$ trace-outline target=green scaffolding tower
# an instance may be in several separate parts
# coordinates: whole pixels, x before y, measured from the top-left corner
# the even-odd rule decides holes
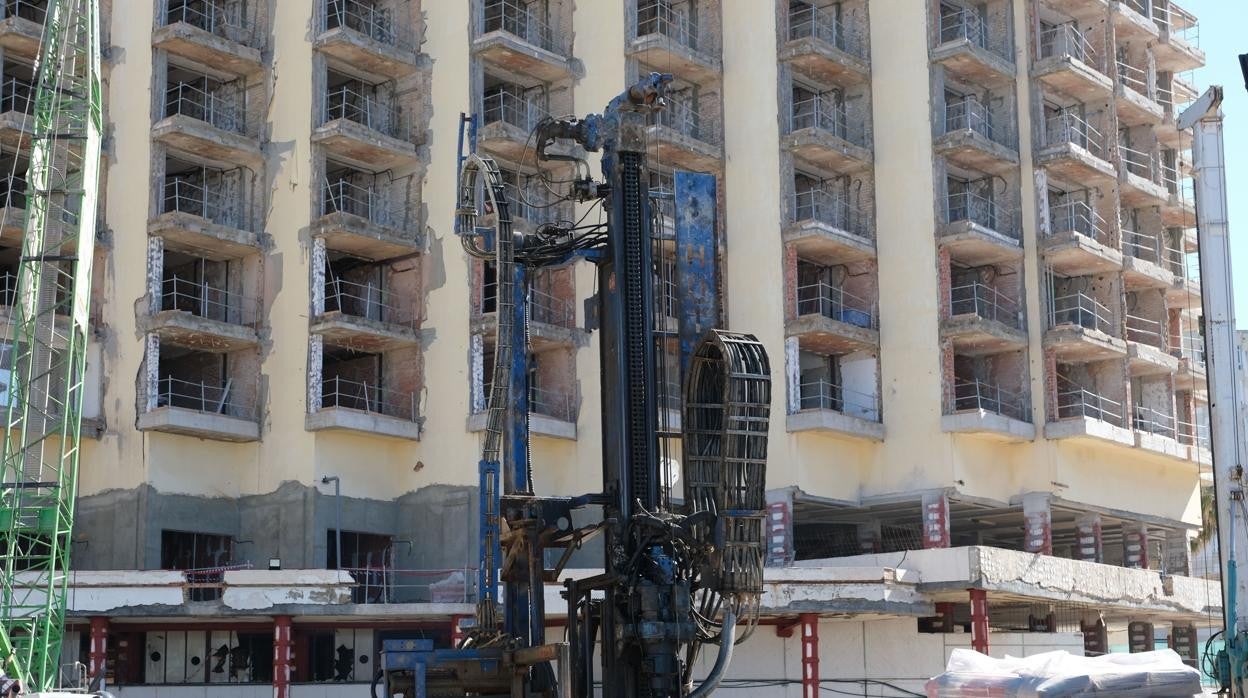
[[[102,126],[98,0],[49,0],[45,20],[36,79],[27,184],[24,235],[7,345],[8,390],[0,392],[0,407],[7,407],[8,418],[0,461],[0,553],[4,556],[0,580],[0,650],[4,673],[23,682],[26,691],[46,691],[56,687],[65,613],[70,551],[79,462],[81,417],[97,207]]]

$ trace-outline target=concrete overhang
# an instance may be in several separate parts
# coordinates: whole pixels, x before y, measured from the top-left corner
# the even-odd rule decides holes
[[[349,431],[410,441],[417,441],[421,438],[422,419],[413,420],[403,419],[386,415],[343,407],[324,407],[305,416],[305,431]]]
[[[718,81],[722,69],[722,64],[719,58],[683,45],[679,41],[660,33],[653,33],[631,39],[628,44],[627,50],[631,57],[648,66],[653,66],[680,76],[684,80],[702,85]]]
[[[1045,262],[1053,271],[1064,276],[1080,276],[1112,272],[1122,269],[1123,257],[1121,252],[1091,237],[1075,231],[1057,231],[1041,239]]]
[[[489,152],[503,160],[516,163],[522,163],[535,157],[534,144],[529,138],[530,134],[522,128],[513,124],[502,121],[492,121],[481,126],[478,130],[478,146],[481,150]]]
[[[10,199],[10,205],[0,207],[0,247],[13,247],[20,248],[24,237],[24,229],[26,212],[24,208],[15,206]]]
[[[333,60],[336,68],[345,68],[354,76],[377,82],[385,80],[399,80],[416,72],[419,68],[420,56],[418,52],[382,42],[350,28],[339,26],[322,32],[314,38],[314,47]]]
[[[573,422],[531,411],[529,415],[529,429],[531,434],[535,436],[561,440],[575,441],[577,437],[577,424]],[[471,432],[482,432],[486,430],[488,414],[483,411],[469,416],[466,421],[466,429]]]
[[[1180,363],[1179,359],[1154,346],[1143,342],[1127,341],[1127,348],[1128,365],[1131,375],[1137,376],[1173,374],[1178,372]]]
[[[940,331],[942,338],[951,341],[956,353],[972,356],[980,356],[1018,350],[1027,346],[1027,336],[1025,331],[997,320],[985,318],[975,314],[961,314],[940,320]]]
[[[1019,240],[970,220],[963,220],[941,224],[937,229],[938,242],[941,247],[948,249],[952,260],[970,266],[979,266],[1019,260],[1023,257],[1024,252]]]
[[[1164,226],[1171,227],[1191,228],[1196,225],[1196,215],[1194,203],[1175,193],[1170,191],[1166,204],[1161,207],[1162,222]]]
[[[1153,433],[1137,429],[1135,436],[1135,446],[1172,459],[1187,462],[1189,458],[1188,447],[1179,443],[1174,437],[1164,434]]]
[[[1074,363],[1120,358],[1126,357],[1126,342],[1122,339],[1109,335],[1102,331],[1073,324],[1062,324],[1047,330],[1044,335],[1042,344],[1044,349],[1052,349],[1059,361]]]
[[[1204,66],[1206,62],[1205,52],[1198,47],[1194,46],[1175,33],[1170,27],[1166,26],[1160,29],[1160,40],[1153,45],[1154,53],[1158,69],[1175,73],[1180,73],[1199,68]]]
[[[960,167],[1003,176],[1018,167],[1019,157],[1016,150],[994,141],[974,129],[966,128],[946,132],[935,139],[933,144],[935,151]]]
[[[948,433],[958,433],[983,437],[990,440],[1013,443],[1035,440],[1036,430],[1035,425],[1001,414],[982,409],[960,411],[952,414],[941,415],[941,430]]]
[[[797,157],[819,167],[842,173],[852,173],[868,168],[874,159],[870,148],[859,145],[825,128],[809,127],[796,130],[782,136],[781,146],[788,149]]]
[[[1124,255],[1123,262],[1123,279],[1125,288],[1129,291],[1166,288],[1173,286],[1175,281],[1174,274],[1153,261],[1130,255]]]
[[[1156,125],[1164,119],[1164,108],[1156,101],[1119,82],[1114,89],[1115,102],[1122,127],[1146,124]]]
[[[177,22],[154,29],[152,40],[154,46],[193,63],[192,67],[214,78],[227,80],[232,76],[257,76],[263,73],[264,67],[260,50],[216,35],[186,22]]]
[[[1201,288],[1199,280],[1190,279],[1176,275],[1173,284],[1166,291],[1166,302],[1168,306],[1186,309],[1198,309],[1202,307]]]
[[[10,110],[0,114],[0,145],[11,150],[24,149],[29,148],[31,135],[34,125],[34,117],[20,111]]]
[[[807,219],[790,224],[782,232],[783,242],[794,247],[799,257],[828,266],[856,262],[874,258],[876,254],[874,240],[862,237],[836,226],[815,219]]]
[[[399,324],[343,313],[339,311],[329,311],[311,318],[309,332],[324,337],[324,342],[329,345],[368,353],[378,353],[421,344],[421,336],[414,324]]]
[[[819,82],[841,85],[856,85],[870,81],[870,68],[868,59],[851,54],[818,37],[811,36],[793,39],[781,45],[778,51],[778,59],[782,62],[788,62],[796,71]]]
[[[801,347],[826,354],[842,354],[857,351],[868,351],[879,347],[879,333],[876,329],[849,322],[844,319],[834,319],[822,314],[807,314],[788,321],[786,325],[786,335],[799,337]],[[855,319],[848,315],[843,315],[844,318]]]
[[[237,442],[248,442],[260,440],[260,427],[256,421],[228,415],[202,412],[191,409],[168,406],[162,406],[139,414],[136,427],[141,431],[154,431],[220,441]]]
[[[263,165],[263,157],[258,139],[221,129],[201,120],[180,114],[164,117],[153,126],[151,132],[152,138],[177,151],[189,154],[209,165],[225,169],[242,166],[258,171]]]
[[[383,133],[349,119],[339,118],[329,121],[313,130],[311,139],[313,143],[319,144],[335,159],[351,166],[372,172],[388,170],[400,170],[417,164],[417,148],[415,144]]]
[[[159,215],[149,221],[148,230],[149,235],[163,238],[166,250],[184,252],[215,261],[222,261],[241,258],[259,252],[262,248],[263,235],[240,229],[217,224],[206,218],[182,212],[167,212]]]
[[[254,347],[260,342],[255,326],[233,323],[202,317],[183,310],[162,310],[143,317],[141,323],[145,331],[158,333],[162,342],[199,351],[226,353]]]
[[[1145,41],[1158,39],[1160,35],[1160,29],[1152,20],[1138,12],[1127,0],[1110,0],[1110,8],[1114,26],[1120,40],[1137,39]]]
[[[1107,99],[1113,92],[1113,81],[1100,70],[1071,55],[1057,55],[1039,59],[1033,63],[1032,76],[1050,88],[1075,98],[1081,102],[1088,103]]]
[[[1105,442],[1116,445],[1131,447],[1136,446],[1133,432],[1129,429],[1087,416],[1063,419],[1046,423],[1044,429],[1045,438],[1054,440],[1063,439],[1087,439]]]
[[[6,57],[19,57],[33,61],[38,59],[43,27],[38,23],[20,16],[8,16],[0,21],[0,46],[4,49]]]
[[[828,433],[879,442],[884,440],[885,431],[882,423],[830,409],[808,409],[786,415],[786,431],[790,433],[815,432]]]
[[[1045,5],[1074,19],[1084,20],[1094,18],[1102,20],[1107,10],[1108,0],[1046,0]]]
[[[424,244],[424,235],[418,232],[418,226],[411,226],[411,232],[377,224],[354,214],[335,212],[321,216],[313,222],[312,236],[325,238],[328,249],[340,251],[369,260],[382,260],[422,251]]]
[[[1058,179],[1083,183],[1092,186],[1100,185],[1107,186],[1119,177],[1116,168],[1109,162],[1079,144],[1068,142],[1063,142],[1041,148],[1036,153],[1036,162],[1044,167]]]
[[[546,83],[552,83],[571,78],[578,75],[571,58],[530,43],[511,33],[500,29],[476,37],[472,43],[472,51],[482,60],[515,74],[529,76]]]
[[[542,351],[550,349],[570,347],[580,348],[588,346],[590,335],[588,330],[542,322],[529,321],[529,342],[534,351]],[[497,331],[497,314],[492,312],[474,315],[470,322],[471,334],[484,334],[491,342]]]
[[[1003,85],[1013,80],[1015,72],[1013,62],[982,47],[966,38],[959,38],[941,44],[931,51],[931,60],[942,65],[963,82],[986,87],[991,87]]]
[[[1175,373],[1175,389],[1186,390],[1207,389],[1207,371],[1204,363],[1187,357],[1180,357],[1178,368]]]
[[[1169,200],[1169,191],[1161,184],[1131,172],[1125,167],[1119,170],[1120,195],[1124,207],[1137,208],[1152,206],[1161,206],[1167,204]]]
[[[660,124],[652,124],[647,127],[647,154],[652,161],[661,162],[679,169],[686,169],[697,172],[715,172],[720,169],[723,156],[722,146],[688,136],[666,125]]]

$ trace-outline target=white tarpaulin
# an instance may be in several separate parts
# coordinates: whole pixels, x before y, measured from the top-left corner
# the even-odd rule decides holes
[[[1130,654],[1109,654],[1097,657],[1076,656],[1064,651],[1043,653],[1024,658],[1008,657],[999,660],[968,649],[954,649],[945,672],[926,682],[927,698],[1029,698],[1065,696],[1096,696],[1122,698],[1188,698],[1201,692],[1199,671],[1184,664],[1177,653],[1170,649]]]

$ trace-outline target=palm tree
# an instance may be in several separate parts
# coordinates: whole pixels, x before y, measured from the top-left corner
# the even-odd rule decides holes
[[[1213,487],[1202,487],[1201,494],[1201,512],[1202,524],[1201,528],[1191,542],[1191,547],[1194,552],[1216,537],[1217,533],[1217,505],[1215,500]]]

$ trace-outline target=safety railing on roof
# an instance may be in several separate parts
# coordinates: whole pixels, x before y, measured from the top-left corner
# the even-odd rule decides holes
[[[250,420],[255,417],[254,405],[249,401],[241,401],[232,390],[232,382],[227,380],[223,385],[220,381],[189,381],[168,376],[158,379],[155,386],[157,407],[171,407],[191,410],[202,413],[226,415]]]
[[[1002,32],[993,32],[979,11],[969,8],[953,8],[946,6],[941,8],[940,23],[940,40],[941,44],[964,40],[1007,61],[1012,62],[1012,53],[1007,43],[1008,37]]]
[[[834,228],[868,240],[874,240],[874,225],[870,213],[854,205],[845,196],[822,189],[809,189],[796,192],[794,196],[794,222],[807,221],[817,221]]]
[[[866,329],[873,329],[877,327],[873,304],[867,300],[846,291],[841,287],[822,281],[799,286],[797,290],[796,309],[798,316],[813,315],[821,315],[828,318]]]
[[[1112,321],[1113,315],[1107,307],[1091,296],[1084,293],[1079,292],[1054,298],[1051,305],[1050,316],[1050,326],[1074,325],[1116,336]]]
[[[348,85],[343,85],[326,91],[323,103],[323,124],[340,119],[344,119],[364,126],[385,135],[400,139],[406,139],[407,134],[402,117],[402,112],[392,100],[384,99],[374,94],[364,94]]]
[[[1039,48],[1039,54],[1041,59],[1056,57],[1068,57],[1081,62],[1099,71],[1104,71],[1100,55],[1096,50],[1094,45],[1085,34],[1079,31],[1074,23],[1065,23],[1041,32]]]
[[[222,38],[256,48],[260,47],[262,33],[243,14],[243,3],[220,0],[169,0],[164,6],[161,21],[162,27],[180,23],[190,25]]]
[[[1031,413],[1028,395],[1024,392],[1005,389],[998,385],[978,379],[955,381],[953,409],[956,412],[972,410],[983,410],[1026,422],[1031,422]]]
[[[1050,207],[1050,234],[1057,234],[1074,232],[1096,240],[1104,245],[1109,243],[1108,226],[1106,222],[1090,204],[1082,201],[1068,201]]]
[[[360,283],[348,281],[341,278],[330,278],[325,280],[325,297],[324,306],[325,312],[338,312],[344,315],[415,329],[417,317],[414,311],[403,307],[399,301],[390,293],[376,284]]]
[[[549,113],[544,103],[527,99],[508,88],[491,90],[483,97],[482,122],[486,124],[500,122],[509,124],[518,128],[527,135]]]
[[[480,33],[484,34],[496,31],[506,32],[534,46],[564,56],[570,53],[570,46],[564,34],[556,30],[546,19],[533,12],[529,5],[513,0],[483,0],[480,18]]]
[[[977,282],[950,287],[950,309],[952,315],[972,315],[989,320],[997,321],[1012,327],[1022,328],[1022,314],[1018,303],[993,287]]]
[[[245,111],[238,98],[207,91],[196,85],[184,82],[177,82],[169,85],[166,90],[164,108],[164,116],[181,115],[207,123],[217,128],[237,133],[245,133],[246,129]]]
[[[476,587],[477,571],[471,568],[432,570],[397,569],[383,565],[375,566],[340,568],[350,574],[352,579],[352,603],[363,604],[411,603],[475,603],[477,596]]]
[[[170,176],[165,179],[162,203],[162,213],[181,213],[201,217],[219,225],[242,229],[246,229],[244,213],[245,206],[238,196],[229,194],[225,187],[207,186],[200,180],[176,176]]]
[[[1131,314],[1126,314],[1125,319],[1126,340],[1153,346],[1163,351],[1167,351],[1167,340],[1160,321]]]
[[[1176,417],[1143,405],[1135,405],[1133,409],[1133,428],[1137,431],[1148,433],[1170,438],[1176,438],[1178,432]]]
[[[1057,412],[1059,419],[1089,418],[1123,427],[1124,412],[1122,403],[1075,385],[1067,385],[1057,393]]]
[[[1149,71],[1132,65],[1120,59],[1116,61],[1118,71],[1118,83],[1122,86],[1135,92],[1148,99],[1155,101],[1157,97],[1155,80],[1150,78]]]
[[[802,379],[799,384],[799,409],[804,410],[828,410],[873,422],[879,422],[881,415],[879,400],[876,396],[846,388],[830,379]]]
[[[673,99],[669,101],[667,105],[663,110],[651,114],[652,123],[670,128],[680,134],[701,142],[716,145],[721,144],[719,124],[717,120],[703,117],[697,108],[689,103]]]
[[[412,28],[404,25],[392,9],[378,6],[370,0],[324,0],[324,13],[322,17],[322,30],[344,28],[363,35],[379,43],[406,50],[414,50],[416,45]]]
[[[372,382],[351,380],[336,376],[322,381],[321,409],[339,408],[356,410],[413,422],[418,421],[417,393],[412,391],[403,391],[380,387]]]
[[[1107,140],[1105,135],[1085,118],[1074,112],[1064,111],[1045,120],[1046,145],[1053,145],[1069,143],[1082,148],[1098,158],[1107,159]]]
[[[830,94],[818,94],[806,98],[794,101],[791,106],[790,114],[789,131],[794,132],[808,128],[812,128],[827,132],[836,137],[862,147],[868,147],[868,140],[866,135],[865,118],[851,118],[846,106],[837,102]]]
[[[568,328],[575,327],[575,305],[572,299],[560,297],[548,292],[530,287],[529,294],[530,321],[534,322]]]
[[[1160,183],[1160,168],[1155,153],[1140,151],[1119,143],[1118,149],[1120,157],[1128,172],[1132,174],[1156,183]]]
[[[965,97],[945,105],[944,133],[951,133],[962,130],[970,130],[991,141],[1010,148],[1014,147],[1014,140],[1010,129],[998,123],[990,108],[975,97]]]
[[[359,217],[377,225],[405,231],[409,228],[407,207],[401,204],[395,205],[388,194],[372,186],[364,186],[345,179],[326,181],[324,187],[322,209],[323,215],[341,213]]]
[[[851,55],[864,59],[869,58],[864,36],[864,32],[858,21],[850,23],[844,21],[834,13],[812,5],[795,3],[790,5],[789,16],[789,39],[815,38]]]
[[[1019,239],[1019,233],[1014,210],[991,198],[967,191],[950,193],[946,198],[945,213],[947,223],[970,222],[997,233],[1013,239]]]
[[[161,288],[160,309],[183,311],[199,317],[228,323],[254,327],[258,322],[260,315],[260,302],[256,299],[215,287],[207,283],[181,278],[175,275],[163,280]]]
[[[0,113],[16,112],[27,115],[32,115],[34,90],[31,82],[15,77],[9,77],[0,82]],[[33,129],[33,122],[26,125],[28,129]]]
[[[682,8],[674,7],[671,0],[641,0],[638,4],[636,18],[636,35],[641,38],[650,35],[661,35],[675,43],[695,51],[711,52],[712,48],[704,45],[697,26],[687,11]]]
[[[567,422],[576,422],[576,402],[574,397],[566,392],[536,387],[530,387],[529,394],[529,408],[531,413],[545,416]]]

